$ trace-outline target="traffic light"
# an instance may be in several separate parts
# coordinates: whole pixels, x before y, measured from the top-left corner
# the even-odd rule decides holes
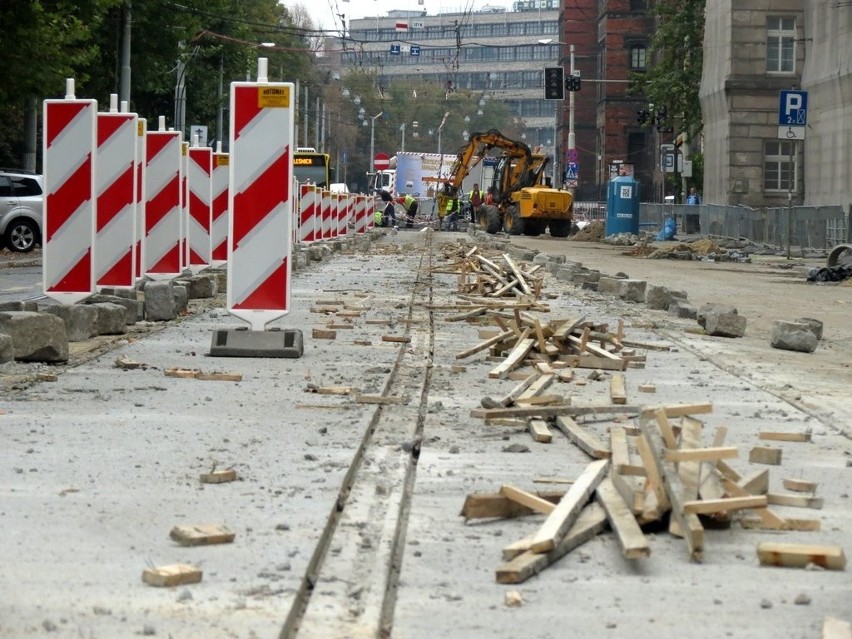
[[[562,67],[545,67],[545,99],[554,100],[564,100],[564,71]]]
[[[572,75],[574,74],[568,76],[566,83],[569,91],[579,91],[581,88],[581,77],[578,75]]]
[[[650,114],[648,110],[644,109],[637,110],[637,121],[640,125],[644,125],[649,120]]]

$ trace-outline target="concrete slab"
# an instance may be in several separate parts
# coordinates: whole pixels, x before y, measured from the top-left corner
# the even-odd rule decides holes
[[[219,329],[214,332],[209,355],[215,357],[243,357],[300,358],[304,353],[304,348],[302,332],[294,329],[259,331],[252,331],[241,328],[235,329]]]

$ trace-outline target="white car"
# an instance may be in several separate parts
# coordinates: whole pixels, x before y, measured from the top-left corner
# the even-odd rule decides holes
[[[21,171],[12,171],[0,170],[0,242],[12,251],[19,252],[29,252],[38,244],[42,243],[42,226],[44,202],[43,183],[42,176]]]
[[[347,185],[344,183],[332,183],[329,187],[329,191],[332,193],[344,194],[348,194],[349,192]]]

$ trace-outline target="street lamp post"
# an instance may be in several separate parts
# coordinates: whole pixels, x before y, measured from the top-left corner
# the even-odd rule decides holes
[[[575,107],[575,91],[569,91],[569,120],[568,143],[568,154],[569,162],[576,162],[575,132],[574,129]],[[574,76],[574,44],[570,44],[570,54],[569,71],[570,75]]]
[[[399,128],[400,128],[401,134],[401,147],[400,149],[403,153],[405,150],[405,139],[406,123],[402,123]]]
[[[370,126],[371,126],[370,149],[370,156],[368,162],[369,162],[368,166],[372,166],[373,160],[375,156],[374,147],[374,136],[375,120],[383,115],[383,111],[381,111],[374,116],[371,116],[371,121]]]

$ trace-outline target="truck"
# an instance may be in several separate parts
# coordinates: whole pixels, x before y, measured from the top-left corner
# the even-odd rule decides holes
[[[390,169],[375,172],[372,184],[374,194],[386,189],[393,197],[407,192],[421,199],[433,199],[442,180],[446,180],[452,170],[456,158],[455,154],[408,152],[400,151],[390,158]],[[468,193],[475,182],[483,186],[490,181],[494,163],[487,158],[477,169],[466,176],[461,190]]]
[[[553,237],[566,237],[571,233],[573,214],[573,198],[571,192],[550,187],[546,172],[549,157],[535,153],[524,143],[507,137],[494,128],[484,132],[471,135],[467,144],[460,149],[447,179],[442,181],[438,197],[438,213],[446,211],[449,200],[463,198],[465,179],[496,149],[496,162],[490,182],[480,182],[480,186],[491,189],[495,204],[479,206],[476,224],[491,235],[503,230],[512,235],[540,235],[547,229]]]

